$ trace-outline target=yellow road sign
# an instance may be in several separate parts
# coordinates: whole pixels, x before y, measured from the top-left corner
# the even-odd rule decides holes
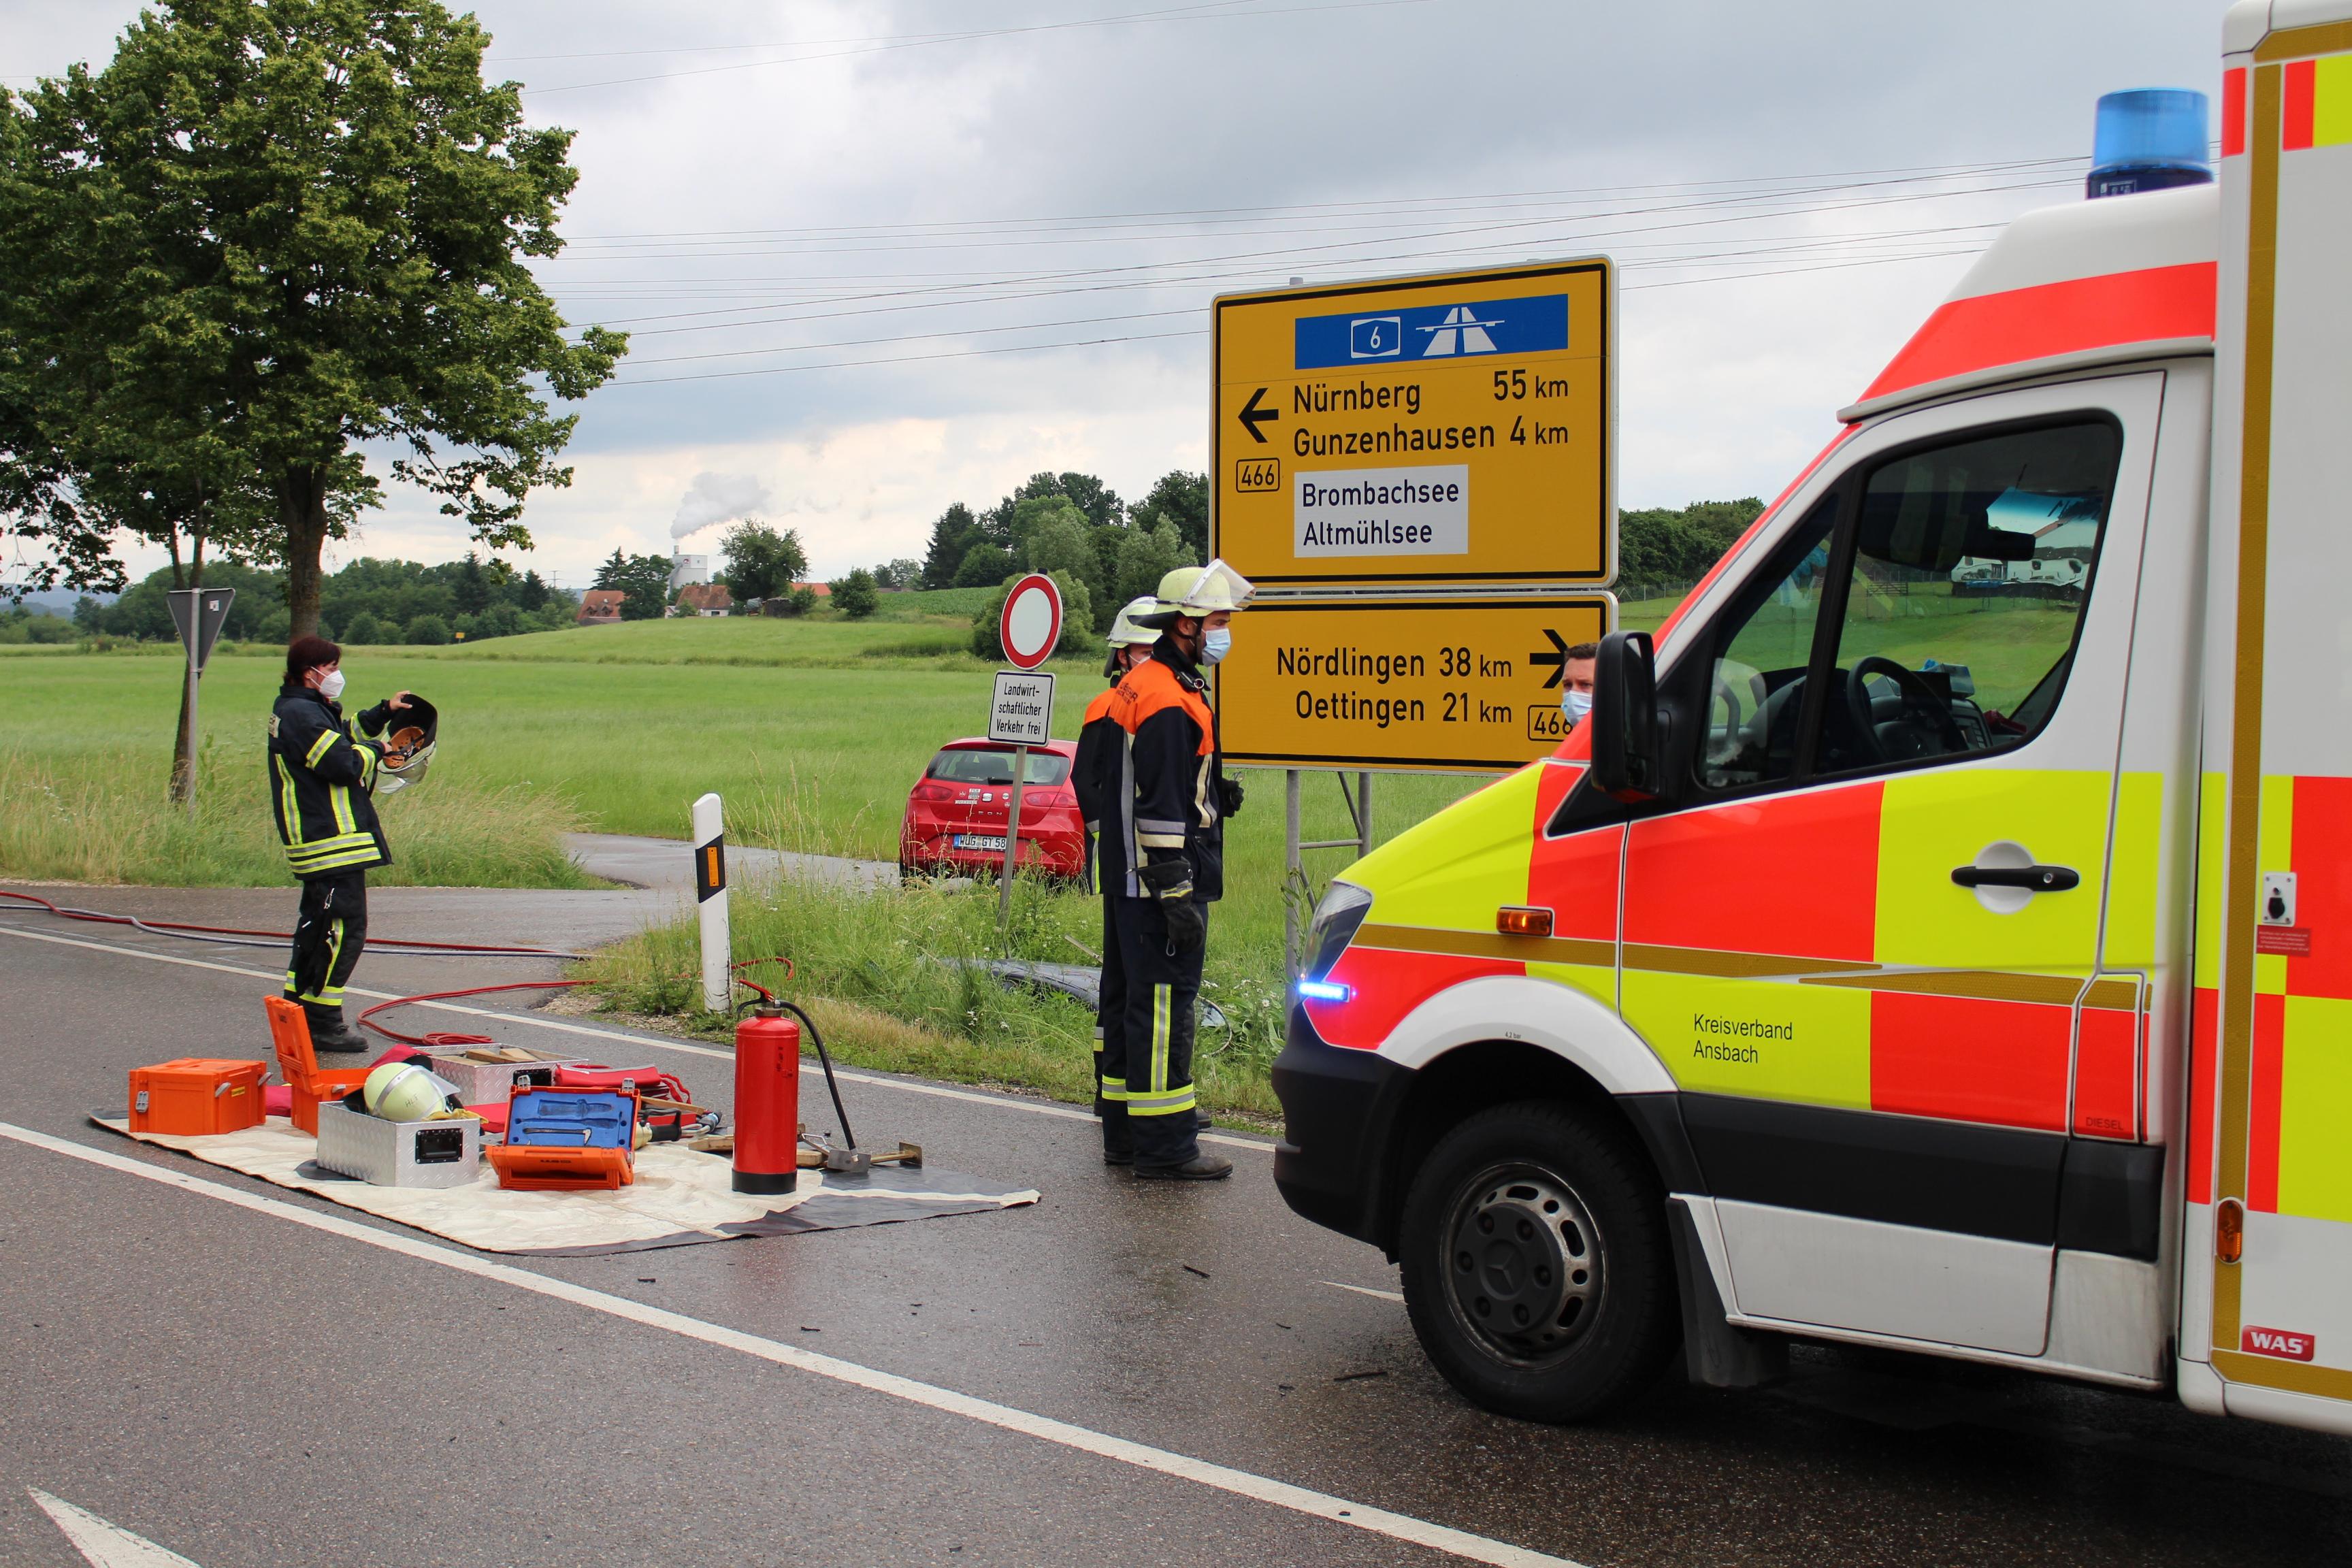
[[[1213,303],[1216,401],[1212,435],[1213,551],[1258,584],[1513,582],[1606,584],[1614,576],[1614,268],[1606,258],[1578,261],[1222,297]]]
[[[1555,751],[1565,732],[1561,706],[1564,653],[1613,628],[1615,600],[1606,594],[1518,598],[1472,598],[1378,602],[1262,600],[1234,621],[1233,648],[1216,669],[1218,724],[1226,761],[1248,764],[1489,771],[1510,769]]]

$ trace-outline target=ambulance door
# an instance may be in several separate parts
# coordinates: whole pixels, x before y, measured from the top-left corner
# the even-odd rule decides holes
[[[2248,39],[2230,63],[2221,170],[2223,228],[2204,705],[2205,807],[2200,816],[2196,998],[2180,1382],[2184,1398],[2202,1408],[2352,1433],[2352,300],[2345,266],[2352,229],[2352,4],[2299,5],[2304,26]]]
[[[2143,372],[1973,398],[1892,418],[1857,436],[1773,556],[1679,650],[1662,687],[1683,713],[1703,709],[1677,808],[1635,821],[1628,837],[1621,1006],[1673,1071],[1706,1194],[1695,1212],[1718,1230],[1739,1320],[2035,1357],[2045,1350],[2072,1086],[2075,1016],[2095,970],[2131,613],[2164,374]]]

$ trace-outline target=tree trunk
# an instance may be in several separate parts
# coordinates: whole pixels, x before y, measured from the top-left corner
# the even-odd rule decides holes
[[[287,468],[279,474],[276,487],[280,524],[285,535],[286,590],[290,619],[289,641],[317,633],[319,620],[321,578],[320,558],[329,521],[326,507],[328,475],[324,466]]]
[[[184,674],[169,795],[172,804],[185,805],[193,799],[197,743],[192,705],[194,684]],[[180,564],[177,527],[168,535],[175,588],[201,588],[205,533],[201,522],[193,530],[190,568],[184,574]]]

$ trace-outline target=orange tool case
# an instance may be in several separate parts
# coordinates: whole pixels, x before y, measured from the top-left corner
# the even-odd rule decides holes
[[[204,1058],[183,1058],[129,1071],[130,1110],[129,1124],[131,1131],[183,1135],[209,1135],[261,1125],[266,1115],[262,1089],[265,1062]]]
[[[500,1187],[511,1190],[609,1190],[634,1184],[633,1146],[639,1097],[630,1089],[564,1089],[518,1083],[510,1092],[503,1142],[483,1152],[497,1172]]]

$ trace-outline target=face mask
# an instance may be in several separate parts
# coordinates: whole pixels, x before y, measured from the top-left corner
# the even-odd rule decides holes
[[[1231,647],[1231,635],[1229,630],[1221,628],[1208,631],[1204,634],[1202,662],[1210,665],[1217,664],[1227,655]]]
[[[320,695],[329,701],[337,700],[344,689],[346,677],[339,670],[335,670],[323,677],[320,682],[318,689]]]
[[[1563,712],[1571,724],[1581,722],[1590,712],[1592,701],[1591,693],[1571,689],[1564,691],[1562,700]]]

